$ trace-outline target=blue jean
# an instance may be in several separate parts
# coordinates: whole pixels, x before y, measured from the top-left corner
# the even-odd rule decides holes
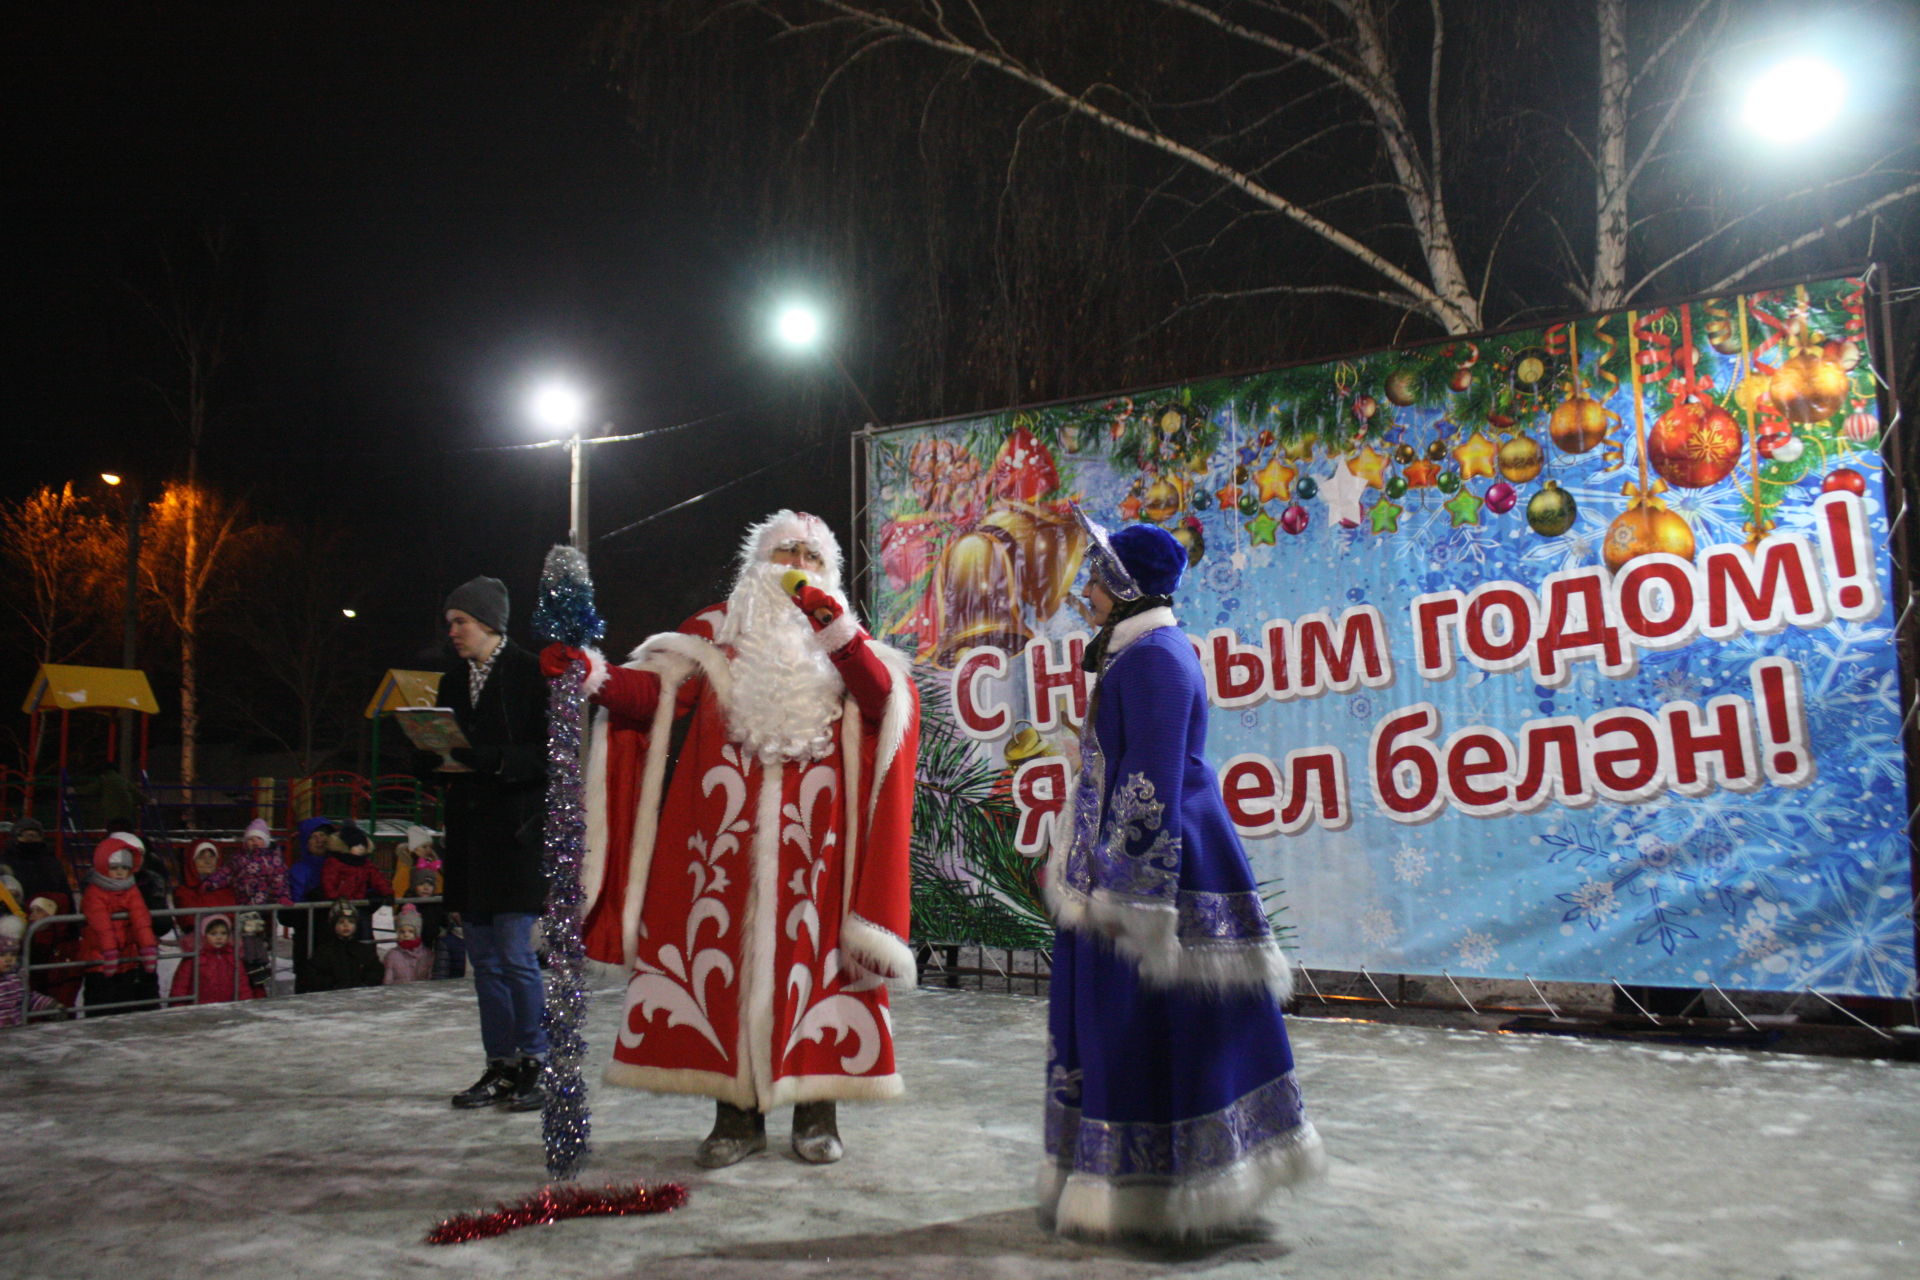
[[[549,1051],[544,1016],[544,982],[532,943],[532,928],[537,917],[530,913],[465,913],[463,919],[467,957],[473,971],[485,1054],[491,1060],[531,1057],[544,1059]]]

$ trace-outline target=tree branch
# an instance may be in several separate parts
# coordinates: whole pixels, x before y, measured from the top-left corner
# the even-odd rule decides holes
[[[1716,293],[1730,288],[1755,271],[1782,257],[1822,238],[1831,231],[1837,231],[1889,205],[1920,193],[1920,181],[1886,194],[1854,211],[1827,224],[1809,231],[1755,258],[1721,280],[1707,287],[1706,292]]]

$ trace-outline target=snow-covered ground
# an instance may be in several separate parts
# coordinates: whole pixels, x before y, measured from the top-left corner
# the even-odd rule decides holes
[[[161,1280],[225,1277],[900,1277],[1145,1276],[1389,1278],[1904,1277],[1920,1274],[1920,1066],[1301,1019],[1292,1024],[1308,1102],[1335,1162],[1326,1186],[1276,1206],[1271,1234],[1201,1249],[1147,1250],[1079,1245],[1041,1235],[1026,1205],[1037,1155],[1043,1003],[1032,998],[924,989],[898,1001],[896,1027],[911,1096],[899,1104],[842,1108],[848,1157],[836,1167],[805,1167],[785,1152],[786,1115],[774,1116],[770,1152],[726,1171],[702,1172],[689,1159],[712,1114],[707,1102],[597,1089],[591,1181],[678,1180],[692,1190],[688,1206],[666,1217],[577,1221],[459,1246],[427,1247],[420,1237],[441,1218],[537,1190],[543,1171],[538,1115],[452,1112],[445,1100],[480,1068],[470,987],[450,981],[0,1031],[0,1275]],[[591,1046],[603,1061],[619,1011],[617,990],[596,997]]]

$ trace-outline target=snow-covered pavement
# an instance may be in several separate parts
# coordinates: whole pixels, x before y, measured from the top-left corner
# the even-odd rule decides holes
[[[219,1277],[788,1277],[1127,1276],[1435,1278],[1802,1277],[1824,1280],[1920,1275],[1920,1066],[1301,1019],[1292,1023],[1308,1103],[1335,1163],[1327,1185],[1277,1206],[1270,1235],[1175,1251],[1085,1246],[1041,1235],[1026,1204],[1039,1146],[1043,1003],[1026,997],[924,989],[897,1001],[896,1027],[910,1098],[892,1105],[841,1108],[846,1161],[813,1169],[786,1153],[786,1114],[772,1118],[770,1152],[726,1171],[699,1171],[689,1157],[711,1118],[710,1103],[600,1088],[594,1094],[595,1153],[585,1182],[674,1179],[691,1188],[690,1204],[667,1217],[577,1221],[460,1246],[426,1247],[420,1237],[444,1216],[533,1192],[543,1181],[538,1115],[452,1112],[445,1096],[472,1081],[480,1065],[470,986],[450,981],[0,1031],[0,1268],[9,1276],[189,1280]],[[618,991],[596,996],[590,1045],[603,1063],[618,1015]]]

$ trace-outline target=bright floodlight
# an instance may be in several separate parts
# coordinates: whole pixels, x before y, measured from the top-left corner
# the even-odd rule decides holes
[[[1743,108],[1743,120],[1750,129],[1770,139],[1789,142],[1803,140],[1821,132],[1836,120],[1844,103],[1848,87],[1846,79],[1836,67],[1820,58],[1800,57],[1779,62],[1758,75],[1748,89]]]
[[[122,478],[119,474],[113,473],[101,473],[100,477],[103,482],[110,486],[116,486],[122,483]]]
[[[811,348],[821,336],[822,322],[820,315],[813,307],[802,303],[791,303],[781,308],[775,318],[774,331],[778,340],[784,345],[797,350]]]
[[[357,618],[357,611],[352,608],[343,608],[341,611],[344,617],[350,619]]]
[[[557,432],[570,432],[577,429],[585,414],[584,398],[573,388],[560,384],[547,384],[535,392],[530,402],[530,412],[535,422],[546,429]]]

